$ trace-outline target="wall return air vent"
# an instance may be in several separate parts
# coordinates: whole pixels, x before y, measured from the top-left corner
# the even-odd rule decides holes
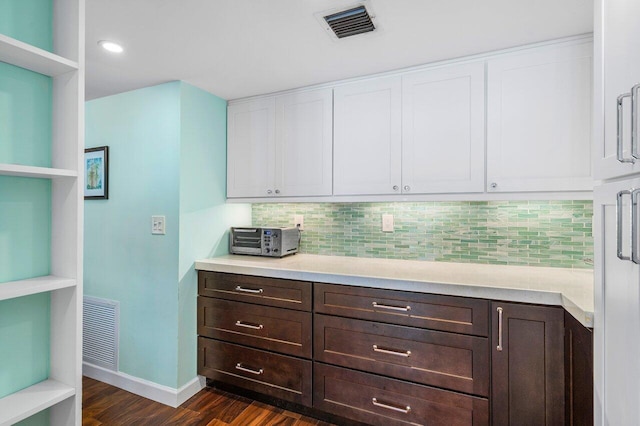
[[[374,32],[379,29],[375,22],[375,16],[367,8],[364,3],[348,8],[349,9],[334,10],[317,14],[317,18],[333,38],[337,40],[357,35]]]

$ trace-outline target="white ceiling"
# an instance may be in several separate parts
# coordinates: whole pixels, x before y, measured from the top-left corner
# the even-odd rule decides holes
[[[539,41],[591,32],[593,27],[593,0],[367,0],[381,28],[377,34],[332,41],[314,15],[319,12],[358,4],[354,0],[86,0],[86,99],[92,99],[174,80],[183,80],[226,99],[234,99],[384,71]],[[126,48],[123,54],[115,55],[102,50],[96,43],[103,39],[119,42]]]

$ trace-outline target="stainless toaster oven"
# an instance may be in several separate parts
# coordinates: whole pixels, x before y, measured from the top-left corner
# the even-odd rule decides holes
[[[242,254],[273,257],[281,257],[298,252],[300,240],[300,231],[297,227],[283,228],[249,227],[232,227],[230,233],[230,252],[233,254]]]

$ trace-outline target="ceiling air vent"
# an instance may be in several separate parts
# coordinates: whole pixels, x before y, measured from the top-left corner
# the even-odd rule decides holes
[[[376,28],[371,17],[363,5],[328,15],[323,17],[323,18],[338,39],[374,31]]]

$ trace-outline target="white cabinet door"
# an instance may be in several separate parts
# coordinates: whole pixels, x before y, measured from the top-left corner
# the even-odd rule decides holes
[[[227,178],[227,197],[267,197],[275,194],[274,180],[275,174],[275,98],[266,98],[228,106]]]
[[[592,189],[591,138],[592,44],[588,42],[576,45],[547,47],[524,53],[512,54],[488,61],[487,160],[487,190],[491,192],[540,191],[575,191]]]
[[[622,260],[617,256],[619,244],[624,257],[631,257],[631,233],[638,235],[640,224],[636,223],[631,227],[630,194],[624,193],[621,200],[622,207],[618,212],[616,206],[617,194],[621,191],[627,191],[640,187],[640,178],[604,185],[596,188],[594,194],[594,248],[596,261],[594,267],[595,286],[594,347],[594,408],[596,425],[636,425],[640,415],[640,266],[629,260]],[[617,231],[618,213],[621,220],[620,234]],[[639,248],[635,246],[634,251],[638,252]]]
[[[484,188],[484,64],[480,62],[467,64],[448,66],[436,69],[407,74],[402,77],[402,187],[404,193],[482,192]]]
[[[621,146],[623,162],[618,160],[617,125],[617,98],[621,95],[628,94],[633,86],[640,83],[640,27],[638,19],[640,15],[640,2],[625,0],[596,1],[596,24],[595,28],[596,38],[596,76],[595,87],[597,92],[596,118],[600,120],[600,114],[604,114],[604,127],[596,127],[595,171],[597,179],[605,179],[640,172],[640,160],[633,159],[631,151],[631,130],[630,97],[623,97],[622,102],[622,117],[623,121]]]
[[[277,96],[276,101],[276,168],[275,193],[279,196],[313,196],[332,195],[332,131],[333,127],[332,112],[332,89],[323,89]]]
[[[334,162],[333,177],[334,195],[392,194],[401,192],[401,78],[396,76],[349,84],[334,89]]]

